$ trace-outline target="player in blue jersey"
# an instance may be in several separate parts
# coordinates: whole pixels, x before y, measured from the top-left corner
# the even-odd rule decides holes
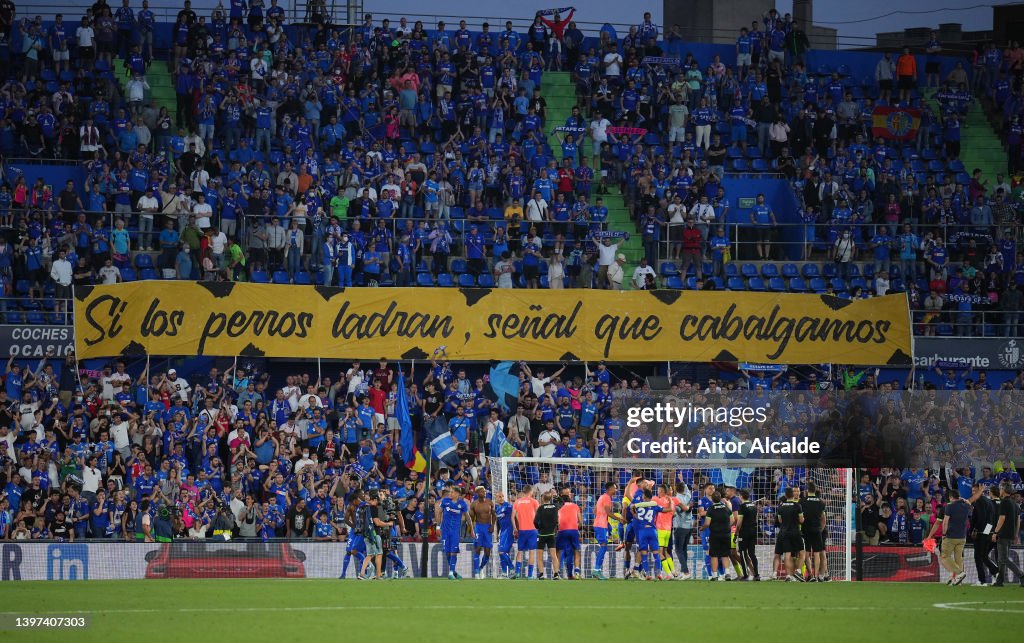
[[[629,506],[633,517],[634,532],[636,536],[638,552],[641,560],[641,572],[648,581],[663,577],[657,571],[661,569],[660,550],[655,522],[656,515],[662,512],[663,508],[653,501],[653,492],[649,487],[642,490],[639,502],[635,501]],[[652,567],[650,557],[653,556],[653,565]]]
[[[435,521],[441,526],[441,538],[444,552],[447,558],[449,572],[447,577],[451,580],[462,579],[461,575],[456,571],[457,559],[460,546],[462,524],[468,519],[469,509],[466,503],[461,497],[458,487],[450,487],[436,509]]]
[[[502,575],[508,578],[514,572],[514,565],[511,555],[513,543],[512,504],[507,501],[503,492],[496,492],[495,497],[494,511],[498,536],[498,550]]]
[[[626,485],[623,498],[623,516],[626,520],[623,530],[622,543],[617,549],[624,549],[624,578],[630,578],[635,574],[639,575],[643,574],[639,556],[632,559],[633,565],[630,565],[633,545],[636,541],[636,533],[633,523],[633,513],[630,509],[631,504],[643,501],[643,491],[652,487],[653,481],[645,480],[643,474],[638,474]]]

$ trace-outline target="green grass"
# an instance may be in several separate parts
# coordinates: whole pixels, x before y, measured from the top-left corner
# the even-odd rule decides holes
[[[1018,640],[1024,620],[1024,589],[1015,586],[1003,588],[947,587],[936,584],[843,583],[822,584],[605,581],[457,581],[416,579],[396,581],[266,580],[173,580],[54,582],[13,582],[0,584],[0,610],[4,615],[89,613],[92,621],[89,629],[78,633],[63,631],[7,631],[0,633],[3,641],[188,641],[308,641],[327,636],[338,640],[489,641],[618,641],[630,643],[683,640],[690,636],[747,641],[946,641],[971,638],[991,642]],[[966,603],[952,609],[936,607],[939,603]]]

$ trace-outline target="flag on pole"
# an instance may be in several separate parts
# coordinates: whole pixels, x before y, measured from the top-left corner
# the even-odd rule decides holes
[[[872,133],[875,138],[881,137],[886,139],[903,141],[914,140],[921,124],[921,113],[918,109],[878,106],[872,111]]]
[[[425,459],[416,447],[411,420],[408,410],[407,397],[403,372],[399,369],[397,385],[397,394],[395,406],[395,414],[400,428],[399,447],[404,464],[408,469],[419,472],[425,472],[427,463]]]

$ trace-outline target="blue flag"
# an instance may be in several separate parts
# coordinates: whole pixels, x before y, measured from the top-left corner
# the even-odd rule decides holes
[[[425,471],[426,467],[426,462],[415,445],[415,440],[410,416],[408,410],[407,396],[403,371],[399,370],[397,385],[397,394],[395,406],[395,415],[400,428],[399,449],[405,465],[409,469],[420,472]]]
[[[430,443],[432,457],[449,466],[456,466],[458,463],[458,457],[456,453],[456,443],[453,436],[449,432],[445,431],[438,434]]]

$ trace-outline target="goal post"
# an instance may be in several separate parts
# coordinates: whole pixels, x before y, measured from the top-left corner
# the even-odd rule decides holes
[[[603,494],[606,483],[617,482],[619,491],[613,501],[621,506],[623,490],[630,479],[637,474],[671,488],[678,482],[683,482],[691,493],[695,506],[707,484],[714,484],[719,491],[729,486],[750,491],[752,501],[758,502],[757,548],[758,570],[761,578],[770,578],[774,572],[772,565],[777,529],[774,514],[787,486],[806,488],[806,482],[814,482],[826,508],[825,538],[829,573],[834,580],[851,580],[854,536],[854,478],[852,468],[824,465],[819,461],[728,459],[716,460],[700,459],[567,458],[510,457],[490,458],[488,462],[492,494],[503,493],[508,502],[514,502],[517,493],[528,485],[541,492],[569,486],[584,515],[581,530],[583,574],[590,575],[598,546],[592,527],[596,500]],[[707,578],[704,550],[696,527],[686,548],[690,570],[695,578]],[[603,570],[606,576],[623,577],[622,559],[611,550],[622,541],[615,521],[610,521],[609,546]],[[694,513],[694,528],[698,522]]]

